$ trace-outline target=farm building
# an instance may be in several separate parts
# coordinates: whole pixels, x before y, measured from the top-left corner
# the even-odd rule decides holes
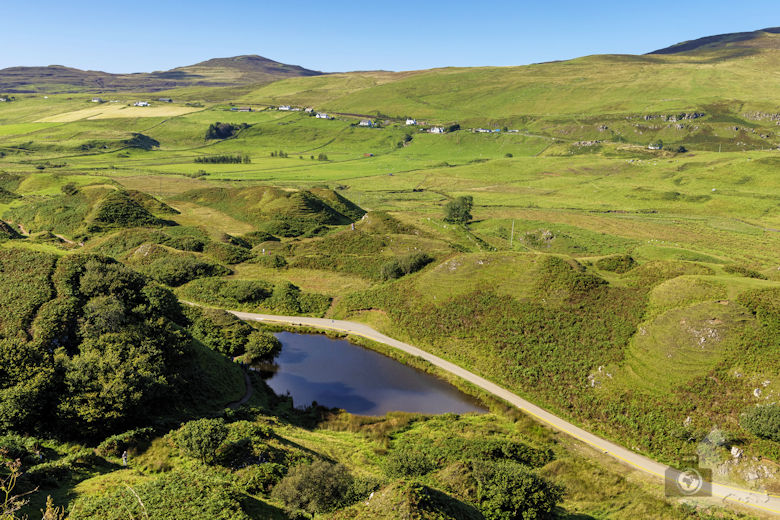
[[[162,102],[171,103],[173,102],[172,98],[158,98],[158,101]]]
[[[134,103],[134,106],[139,107],[147,107],[151,105],[148,102],[144,101],[138,101]]]
[[[364,119],[359,122],[359,126],[364,127],[372,127],[375,125],[374,124],[371,120],[365,119]]]
[[[317,113],[315,117],[319,119],[331,119],[333,118],[326,113]]]
[[[283,105],[278,107],[278,110],[283,111],[290,111],[291,109],[292,108],[288,105]]]
[[[313,111],[315,110],[311,107],[308,107],[304,109],[304,112],[309,113],[315,112]]]
[[[102,103],[105,101],[102,98],[96,97],[92,99],[91,102],[96,103]]]
[[[406,125],[409,126],[413,125],[417,125],[417,121],[414,119],[410,118],[406,120]]]
[[[490,129],[478,128],[474,130],[474,131],[478,133],[490,133]]]
[[[435,127],[437,126],[430,128],[430,133],[437,134],[441,134],[445,133],[445,129],[442,127]]]

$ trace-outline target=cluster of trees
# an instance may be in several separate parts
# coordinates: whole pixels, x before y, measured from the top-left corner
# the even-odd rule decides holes
[[[381,272],[382,278],[386,280],[395,279],[418,271],[433,261],[432,257],[425,253],[420,252],[418,253],[412,253],[403,257],[393,259],[382,265]]]
[[[225,139],[236,135],[241,130],[249,127],[248,123],[242,123],[238,125],[229,123],[216,122],[211,124],[208,128],[205,135],[205,140]]]
[[[448,202],[445,206],[445,216],[444,220],[451,223],[460,224],[464,224],[468,222],[472,219],[471,210],[473,206],[473,196],[460,196]]]
[[[270,156],[272,157],[287,158],[288,154],[282,150],[277,150],[279,151],[274,151],[270,152]]]
[[[180,326],[185,322],[175,297],[165,289],[148,283],[144,277],[111,259],[89,255],[74,255],[59,258],[51,276],[53,290],[31,319],[29,330],[6,331],[0,342],[0,429],[27,432],[55,431],[75,435],[94,435],[121,428],[146,419],[159,409],[160,403],[169,402],[164,396],[175,395],[180,371],[190,347],[188,335]]]
[[[194,163],[205,164],[241,164],[239,163],[247,164],[251,163],[251,159],[249,155],[246,154],[242,155],[235,155],[223,154],[225,155],[205,156],[201,156],[194,159]]]

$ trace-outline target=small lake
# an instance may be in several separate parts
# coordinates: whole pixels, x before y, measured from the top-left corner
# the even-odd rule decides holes
[[[342,408],[351,413],[365,415],[382,415],[391,411],[415,412],[429,414],[481,412],[487,412],[477,401],[446,382],[426,373],[398,362],[381,354],[350,343],[345,340],[335,340],[319,334],[300,334],[283,332],[274,335],[282,342],[282,351],[275,361],[279,368],[266,382],[279,396],[289,392],[297,407],[307,406],[313,402],[329,407]]]

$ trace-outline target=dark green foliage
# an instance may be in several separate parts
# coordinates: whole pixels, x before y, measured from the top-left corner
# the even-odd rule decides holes
[[[70,183],[67,183],[61,187],[61,191],[63,194],[72,196],[77,194],[79,190],[78,191],[78,186],[74,183],[72,182],[68,182]]]
[[[210,419],[206,418],[192,421],[184,424],[174,435],[176,445],[188,456],[198,459],[205,463],[210,464],[214,463],[217,455],[217,451],[227,437],[228,430],[223,419],[219,418],[215,419]]]
[[[223,266],[203,259],[193,254],[173,252],[161,247],[147,244],[140,247],[128,257],[128,262],[140,271],[158,282],[171,286],[178,286],[198,278],[219,276],[230,274],[230,270]]]
[[[154,436],[154,430],[149,427],[132,430],[119,434],[108,437],[97,446],[96,451],[99,456],[107,456],[120,457],[125,450],[139,450],[146,446]]]
[[[629,255],[614,255],[597,260],[595,265],[600,269],[617,273],[622,274],[632,269],[636,264],[635,260]]]
[[[426,253],[413,253],[403,257],[397,258],[383,264],[381,271],[382,278],[386,280],[399,278],[402,276],[413,273],[421,269],[434,260]]]
[[[242,510],[239,494],[235,492],[227,482],[212,474],[198,470],[188,469],[170,472],[132,487],[128,486],[120,486],[106,493],[93,495],[82,496],[74,502],[69,515],[70,520],[92,519],[113,520],[141,519],[168,520],[189,520],[201,518],[212,520],[250,520],[249,516]]]
[[[759,437],[777,442],[780,442],[780,405],[776,404],[771,404],[767,405],[761,405],[753,407],[743,414],[740,421],[742,426],[753,434]]]
[[[269,334],[262,334],[254,333],[249,336],[244,348],[245,352],[240,360],[247,364],[254,364],[262,361],[272,359],[281,352],[281,343],[277,338]]]
[[[148,151],[160,146],[159,141],[140,133],[133,133],[131,138],[124,141],[124,145],[131,148],[139,148]]]
[[[230,307],[235,307],[244,304],[261,304],[271,296],[273,289],[273,284],[260,280],[240,280],[216,278],[195,280],[179,290],[182,296],[215,305]]]
[[[245,123],[238,125],[227,123],[216,122],[211,124],[207,130],[205,137],[206,140],[221,139],[225,139],[234,136],[239,130],[247,128],[250,126]]]
[[[746,277],[758,279],[762,279],[766,280],[768,278],[761,273],[752,269],[739,265],[730,264],[723,267],[723,269],[726,273],[733,274],[737,274]]]
[[[226,155],[202,156],[196,157],[194,160],[195,163],[206,164],[238,164],[242,163],[246,164],[251,163],[251,158],[247,155]]]
[[[322,161],[326,161],[328,160],[328,156],[327,155],[323,153],[319,153],[318,157],[317,155],[317,160]]]
[[[394,477],[405,477],[422,476],[438,468],[437,462],[433,455],[427,450],[421,450],[418,446],[408,445],[403,445],[392,450],[385,461],[385,469],[389,476]]]
[[[9,292],[3,295],[3,304],[11,304],[26,314],[15,322],[4,320],[3,325],[15,330],[13,337],[0,340],[0,430],[48,431],[57,427],[57,433],[87,436],[112,430],[146,420],[160,409],[162,395],[171,395],[177,372],[189,347],[189,338],[172,320],[182,319],[173,296],[163,289],[150,286],[142,276],[108,258],[89,255],[70,255],[59,259],[52,274],[53,259],[45,255],[33,254],[29,265],[19,266],[11,277],[18,284],[24,280],[24,272],[33,267],[44,270],[25,286],[25,299],[31,306],[9,297]],[[8,255],[14,261],[24,260],[26,252],[9,250]],[[11,276],[13,263],[3,262],[3,271]],[[40,286],[39,299],[35,298],[35,288]]]
[[[460,196],[445,205],[445,216],[444,220],[451,223],[464,224],[468,222],[472,219],[471,210],[473,206],[473,196]]]
[[[159,219],[153,215],[145,208],[131,197],[127,192],[119,191],[113,191],[104,197],[98,204],[95,210],[92,220],[99,228],[102,225],[125,227],[148,226],[160,226],[165,225],[165,221]]]
[[[605,285],[606,281],[599,277],[584,272],[584,268],[574,260],[568,262],[560,257],[548,256],[543,261],[541,271],[536,283],[540,292],[556,301],[564,300],[569,301],[575,301],[584,297],[600,286]]]
[[[246,354],[248,360],[255,361],[272,359],[280,351],[281,345],[275,337],[269,334],[255,329],[245,322],[227,312],[215,309],[203,309],[191,307],[185,309],[185,313],[191,324],[190,329],[193,335],[211,349],[231,357]]]
[[[478,483],[478,499],[479,507],[487,520],[529,520],[553,518],[553,510],[563,495],[563,490],[540,477],[526,467],[513,462],[501,461],[503,462],[473,462],[474,475]]]
[[[227,243],[216,242],[212,242],[204,247],[204,253],[221,262],[228,264],[235,264],[243,262],[247,260],[252,256],[250,251],[246,248]]]
[[[324,513],[332,511],[347,504],[346,500],[353,484],[354,479],[346,468],[339,464],[333,464],[318,460],[308,465],[301,465],[291,468],[287,475],[273,488],[272,496],[281,501],[291,510],[304,510],[312,514]]]
[[[300,314],[323,314],[330,304],[330,298],[323,295],[312,293],[304,293],[296,286],[288,282],[281,282],[275,286],[271,297],[268,301],[268,306],[281,313]]]

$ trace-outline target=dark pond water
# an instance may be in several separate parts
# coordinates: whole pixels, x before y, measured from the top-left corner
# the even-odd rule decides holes
[[[334,340],[322,335],[299,334],[284,332],[276,334],[284,347],[276,361],[279,369],[266,381],[277,394],[291,393],[296,406],[307,406],[313,401],[325,406],[342,408],[351,413],[366,415],[381,415],[391,411],[419,412],[427,414],[481,412],[487,411],[473,399],[444,381],[375,352],[355,345],[343,340]]]

